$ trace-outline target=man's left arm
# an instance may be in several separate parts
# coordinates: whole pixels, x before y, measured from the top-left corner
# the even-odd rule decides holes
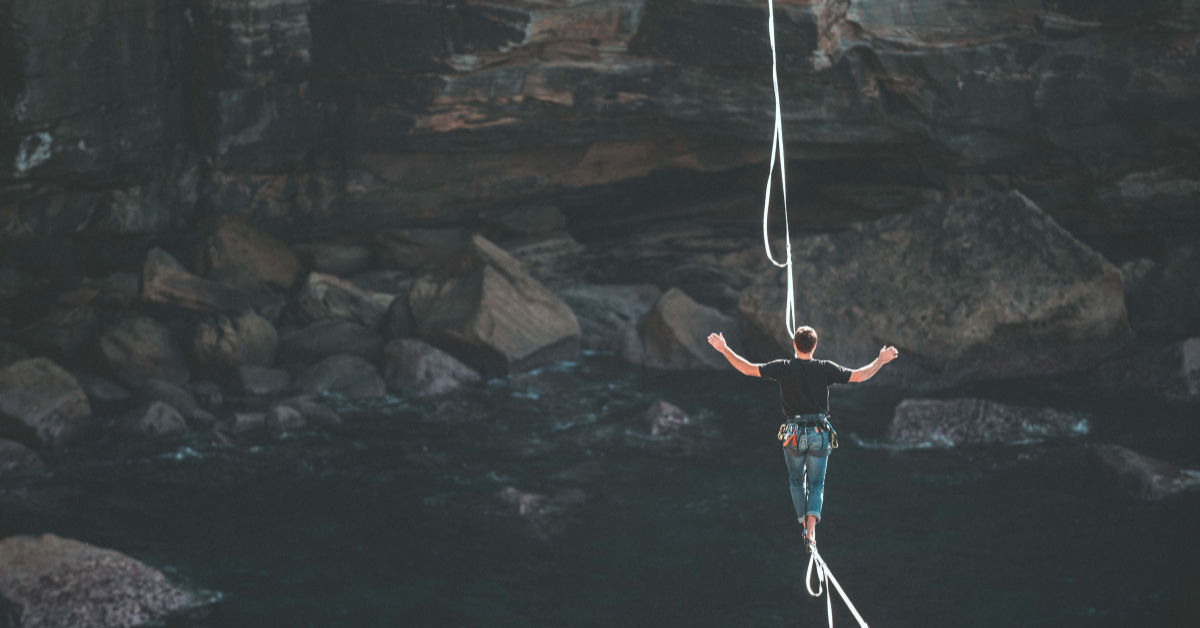
[[[886,346],[881,349],[877,358],[870,364],[851,371],[849,382],[852,383],[864,382],[872,377],[885,365],[898,357],[898,350],[893,346]]]

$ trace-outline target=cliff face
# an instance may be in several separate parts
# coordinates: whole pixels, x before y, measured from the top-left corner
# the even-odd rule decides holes
[[[481,209],[535,203],[558,204],[577,236],[622,220],[670,211],[715,212],[753,219],[769,145],[772,105],[765,2],[737,0],[596,0],[591,2],[352,0],[160,0],[111,2],[11,0],[0,8],[0,234],[15,250],[68,235],[78,246],[120,235],[169,236],[209,215],[233,213],[278,231],[361,230],[382,225],[470,223]],[[1200,1],[1018,0],[1006,2],[793,0],[776,7],[786,128],[798,219],[826,225],[902,212],[945,198],[1018,188],[1083,240],[1115,258],[1162,255],[1163,247],[1200,233],[1194,210],[1200,190]]]

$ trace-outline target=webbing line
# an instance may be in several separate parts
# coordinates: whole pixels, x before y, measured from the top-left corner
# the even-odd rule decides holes
[[[775,104],[775,120],[770,161],[771,165],[766,186],[763,215],[763,228],[764,244],[768,258],[773,265],[786,269],[787,277],[787,298],[785,312],[786,337],[791,338],[796,328],[790,233],[787,205],[786,174],[780,93],[778,76],[774,21],[773,0],[768,0],[769,14],[768,27],[772,58],[772,75]],[[785,227],[786,249],[786,260],[782,262],[776,260],[771,251],[768,228],[771,193],[777,153],[780,173]]]
[[[815,547],[812,546],[805,581],[807,592],[814,597],[819,597],[824,593],[827,603],[827,615],[830,628],[834,627],[830,589],[835,588],[859,624],[861,628],[868,628],[868,626],[817,551]],[[812,577],[814,570],[816,566],[817,582],[815,591],[812,585]]]

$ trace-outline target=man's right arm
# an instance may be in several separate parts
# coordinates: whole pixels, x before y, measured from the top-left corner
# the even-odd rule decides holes
[[[709,343],[726,358],[729,363],[737,370],[744,375],[756,377],[761,377],[760,365],[750,362],[730,349],[727,345],[722,333],[712,333],[708,338]]]
[[[898,356],[898,350],[893,346],[886,346],[881,349],[878,357],[870,364],[852,371],[849,380],[850,383],[862,382],[867,380],[874,376],[882,366],[897,358]]]

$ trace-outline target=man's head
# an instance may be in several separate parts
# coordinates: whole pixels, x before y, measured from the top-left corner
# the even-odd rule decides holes
[[[796,350],[799,354],[810,354],[814,351],[818,341],[818,336],[816,330],[809,326],[802,326],[797,328],[793,336],[794,346]]]

